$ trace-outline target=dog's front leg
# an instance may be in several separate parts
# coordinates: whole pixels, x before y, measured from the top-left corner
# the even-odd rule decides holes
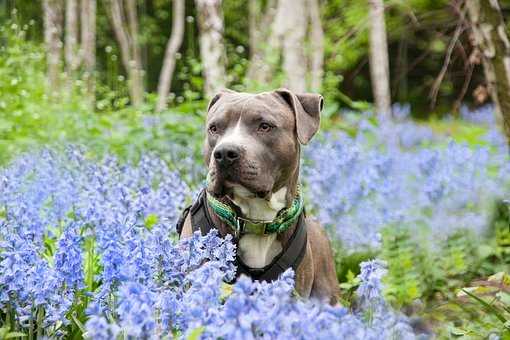
[[[307,299],[310,297],[313,285],[314,279],[313,256],[311,247],[309,239],[307,241],[307,246],[306,252],[303,258],[301,263],[297,269],[296,274],[295,284],[295,288],[299,295],[303,298]]]

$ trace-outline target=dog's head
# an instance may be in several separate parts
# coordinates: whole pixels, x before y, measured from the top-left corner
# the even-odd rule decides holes
[[[206,136],[204,151],[205,161],[209,168],[208,179],[208,191],[218,197],[228,195],[233,186],[242,186],[252,194],[262,198],[269,198],[274,192],[287,185],[292,176],[297,174],[299,167],[300,144],[307,144],[319,128],[320,114],[323,104],[323,97],[317,94],[295,94],[285,88],[276,91],[257,94],[240,93],[228,90],[218,93],[210,102],[207,109]]]

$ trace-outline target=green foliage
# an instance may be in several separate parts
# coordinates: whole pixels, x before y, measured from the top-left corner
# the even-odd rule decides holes
[[[86,101],[76,101],[70,92],[63,101],[63,93],[49,93],[47,81],[46,83],[44,53],[40,46],[27,39],[28,26],[20,27],[16,22],[12,22],[0,28],[1,51],[0,56],[0,91],[2,95],[0,99],[0,162],[4,162],[13,154],[26,149],[35,147],[41,143],[53,143],[58,144],[60,140],[86,135],[93,135],[89,117],[78,115],[86,109]]]
[[[46,80],[44,54],[40,45],[27,39],[29,27],[21,27],[13,22],[0,28],[0,94],[0,164],[4,163],[17,153],[47,145],[58,147],[67,143],[84,144],[95,153],[114,152],[124,159],[137,160],[142,152],[152,151],[157,152],[178,167],[184,165],[182,160],[192,158],[200,159],[203,112],[206,103],[198,99],[196,90],[191,88],[174,101],[180,105],[155,116],[153,112],[154,97],[148,97],[149,101],[146,105],[138,109],[128,106],[129,101],[117,87],[99,86],[97,103],[98,113],[91,112],[87,98],[81,91],[79,82],[72,91],[64,90],[60,93],[49,93]],[[182,145],[182,151],[176,153],[172,144]],[[196,175],[187,172],[185,177],[189,180]],[[198,68],[192,72],[198,79],[200,72]],[[61,81],[65,81],[64,74]]]
[[[398,307],[410,306],[417,300],[428,301],[432,299],[444,299],[452,297],[458,287],[466,284],[479,273],[482,259],[479,255],[475,236],[469,230],[459,230],[448,237],[443,241],[430,245],[425,241],[427,237],[411,235],[409,229],[397,228],[386,228],[383,232],[383,244],[380,256],[388,263],[388,274],[385,279],[387,297],[389,301]]]
[[[426,122],[426,125],[433,129],[437,133],[443,135],[451,136],[452,139],[459,143],[465,143],[471,146],[490,146],[484,139],[484,137],[487,133],[486,127],[463,121],[457,121],[449,122],[442,120],[433,119]]]
[[[472,286],[460,289],[455,300],[451,300],[447,307],[451,312],[456,314],[454,320],[448,324],[448,326],[441,330],[444,337],[459,336],[470,338],[491,338],[510,339],[510,276],[504,272],[500,272],[483,280],[475,281]]]
[[[11,331],[9,327],[5,326],[7,327],[4,327],[0,328],[0,339],[5,340],[3,339],[7,339],[22,338],[27,337],[27,334],[21,332]]]
[[[510,265],[510,206],[508,201],[500,201],[496,206],[495,211],[495,215],[493,221],[493,230],[495,238],[495,254],[496,258],[506,265]]]
[[[383,246],[380,256],[387,262],[388,272],[383,281],[386,286],[386,297],[394,306],[401,307],[407,305],[411,305],[413,301],[423,296],[424,290],[426,289],[425,282],[427,275],[425,268],[425,260],[424,252],[419,242],[413,239],[409,229],[394,227],[390,227],[383,230],[382,237]]]

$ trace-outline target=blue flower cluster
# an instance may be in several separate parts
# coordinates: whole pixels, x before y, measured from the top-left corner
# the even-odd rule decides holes
[[[302,301],[293,296],[294,282],[293,273],[289,270],[275,283],[260,283],[241,276],[233,286],[226,284],[235,277],[235,247],[229,238],[221,239],[214,231],[203,237],[198,234],[177,243],[173,225],[190,193],[188,186],[157,157],[143,157],[137,165],[120,163],[112,156],[96,162],[79,148],[69,148],[66,154],[44,151],[19,157],[7,168],[0,170],[0,313],[18,330],[37,336],[62,337],[75,325],[88,337],[96,339],[129,338],[150,338],[199,336],[203,338],[322,338],[341,337],[378,339],[382,337],[410,338],[414,336],[406,318],[390,309],[381,297],[381,262],[371,262],[363,265],[359,293],[360,307],[352,311],[339,306],[333,307],[316,302]]]
[[[341,133],[329,133],[306,149],[305,178],[309,195],[314,200],[310,202],[321,221],[329,226],[348,250],[354,250],[361,247],[378,247],[380,243],[379,233],[382,228],[396,226],[410,228],[418,234],[432,234],[436,237],[442,238],[458,229],[467,228],[479,233],[485,231],[491,216],[492,206],[496,200],[504,196],[510,187],[510,165],[507,146],[501,134],[493,129],[487,135],[487,147],[473,147],[446,140],[429,129],[410,122],[379,122],[377,126],[369,119],[362,119],[358,124],[358,134],[353,138]]]
[[[65,155],[46,150],[17,158],[10,166],[0,171],[0,308],[22,328],[32,332],[37,328],[49,336],[57,336],[70,321],[69,313],[75,302],[93,292],[84,292],[87,283],[84,276],[89,275],[91,288],[98,282],[102,283],[96,294],[98,300],[105,297],[124,280],[131,278],[140,280],[152,278],[153,273],[149,263],[145,259],[149,253],[145,230],[153,230],[150,236],[155,239],[168,240],[171,235],[173,225],[189,194],[189,190],[176,173],[169,170],[166,164],[155,157],[146,156],[136,165],[121,165],[113,158],[107,158],[100,162],[87,159],[85,151],[70,147]],[[100,264],[88,267],[84,262],[94,263],[94,252],[100,257]]]
[[[232,266],[234,251],[229,241],[221,240],[214,231],[204,237],[195,234],[192,239],[177,244],[172,259],[180,263],[181,274],[181,279],[159,282],[153,287],[130,281],[122,283],[116,296],[118,308],[111,314],[94,305],[89,311],[91,316],[86,325],[90,338],[107,339],[121,334],[140,338],[160,338],[176,332],[180,336],[189,337],[196,333],[202,338],[253,339],[257,338],[278,339],[294,338],[301,339],[329,339],[339,337],[359,339],[375,339],[388,338],[413,339],[414,335],[406,317],[389,309],[382,297],[381,274],[384,264],[378,261],[362,264],[361,284],[358,290],[359,299],[364,302],[353,312],[339,306],[334,307],[317,302],[299,300],[293,297],[294,277],[292,270],[285,271],[278,281],[271,283],[255,282],[242,275],[232,287],[223,282],[231,279],[234,273]],[[190,263],[187,249],[202,249]]]

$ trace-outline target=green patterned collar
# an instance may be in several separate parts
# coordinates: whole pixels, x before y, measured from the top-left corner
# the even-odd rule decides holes
[[[291,206],[280,210],[274,220],[270,221],[255,220],[239,217],[233,209],[228,205],[220,201],[207,192],[207,200],[210,207],[217,216],[234,230],[237,237],[244,234],[253,234],[262,235],[276,233],[281,233],[287,230],[293,223],[297,221],[303,210],[303,200],[298,186],[297,195],[294,199]]]

